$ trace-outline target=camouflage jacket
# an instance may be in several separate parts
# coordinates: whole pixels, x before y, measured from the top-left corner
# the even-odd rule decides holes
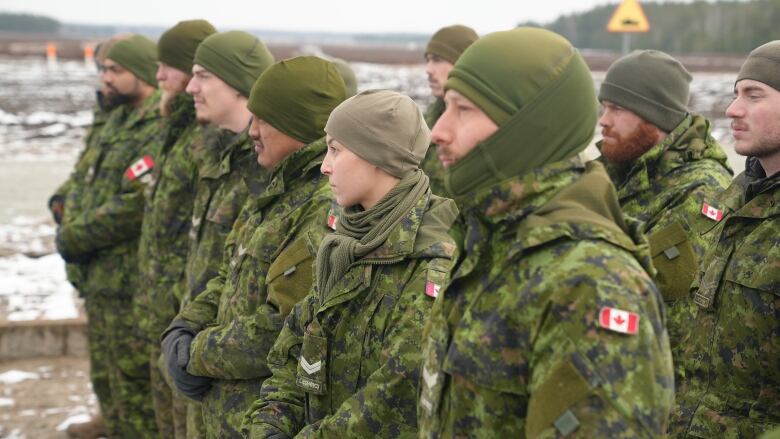
[[[85,261],[82,265],[85,277],[79,291],[88,297],[102,296],[133,297],[137,279],[137,251],[144,206],[144,191],[150,181],[151,174],[148,167],[145,172],[132,174],[131,170],[148,145],[153,144],[155,137],[159,135],[159,92],[156,91],[136,108],[122,106],[113,111],[96,141],[99,145],[84,177],[84,183],[68,192],[64,220],[57,233],[58,247],[69,254],[79,256]]]
[[[428,175],[432,192],[438,195],[442,195],[446,194],[446,189],[444,183],[444,169],[439,160],[436,150],[436,145],[432,143],[428,149],[424,158],[420,165],[421,169]],[[431,130],[444,111],[445,107],[442,99],[438,98],[426,109],[425,119],[428,126]]]
[[[262,379],[270,375],[266,357],[281,329],[284,318],[291,308],[309,292],[313,280],[312,265],[321,239],[329,230],[326,225],[332,197],[326,178],[319,171],[325,153],[326,143],[321,139],[293,153],[274,169],[264,193],[248,197],[225,243],[223,260],[218,276],[208,282],[206,289],[182,310],[179,316],[198,332],[191,345],[190,360],[187,369],[190,374],[215,378],[212,388],[203,398],[203,410],[208,437],[238,437],[245,412],[258,397]]]
[[[656,281],[667,305],[667,326],[673,351],[679,343],[680,334],[690,322],[692,310],[680,299],[688,295],[698,267],[698,263],[707,245],[700,232],[711,221],[701,213],[703,204],[711,201],[729,185],[732,175],[725,152],[711,135],[709,123],[703,116],[687,116],[660,144],[654,146],[628,169],[621,169],[607,164],[607,169],[617,188],[620,205],[625,214],[638,219],[644,223],[642,231],[648,236],[654,266],[658,271]]]
[[[767,178],[757,159],[749,157],[744,174],[740,174],[712,206],[715,220],[705,235],[712,242],[703,259],[693,290],[696,313],[684,340],[683,354],[678,358],[685,374],[677,389],[677,404],[672,423],[672,436],[753,438],[768,429],[780,427],[780,311],[780,173]]]
[[[99,138],[99,134],[109,117],[111,111],[105,111],[98,106],[93,107],[93,121],[85,136],[85,147],[81,152],[68,179],[56,189],[48,202],[50,207],[53,198],[58,197],[66,198],[67,194],[74,186],[79,184],[83,181],[85,173],[87,172],[92,161],[90,158],[97,144],[96,140]]]
[[[423,376],[418,407],[420,437],[550,438],[571,435],[586,438],[619,438],[660,437],[665,431],[673,396],[673,372],[660,295],[647,271],[652,271],[647,245],[636,221],[622,218],[613,187],[601,164],[591,162],[585,167],[579,158],[553,163],[467,195],[465,253],[456,266],[450,285],[441,291],[433,307],[430,324],[426,327]]]
[[[273,375],[264,382],[260,399],[252,406],[246,427],[250,437],[262,438],[281,433],[290,437],[416,437],[416,385],[420,378],[421,336],[437,289],[446,283],[455,246],[447,231],[457,215],[457,209],[451,200],[429,195],[423,197],[391,233],[384,244],[365,258],[357,261],[325,298],[315,291],[293,308],[268,358]]]
[[[148,333],[151,340],[157,340],[179,310],[179,299],[176,294],[183,282],[189,241],[188,237],[199,161],[204,152],[202,128],[196,121],[192,98],[183,92],[171,102],[172,114],[163,118],[162,132],[155,149],[148,154],[154,163],[151,183],[148,187],[139,244],[138,258],[141,277],[141,294],[144,300],[142,325]]]
[[[206,289],[207,282],[218,275],[223,256],[225,241],[247,198],[248,189],[243,177],[250,171],[264,175],[268,174],[256,162],[256,154],[246,130],[236,134],[229,130],[210,129],[206,141],[207,149],[199,166],[189,233],[189,245],[186,269],[186,285],[181,300],[182,308]]]

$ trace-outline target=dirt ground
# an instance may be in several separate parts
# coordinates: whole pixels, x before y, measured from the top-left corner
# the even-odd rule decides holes
[[[14,361],[0,362],[0,402],[0,438],[9,439],[60,439],[68,437],[63,431],[69,422],[80,422],[93,413],[97,412],[97,402],[89,382],[89,362],[87,357],[59,357],[55,358],[38,358]],[[15,383],[8,378],[22,374],[10,371],[16,371],[39,376]]]

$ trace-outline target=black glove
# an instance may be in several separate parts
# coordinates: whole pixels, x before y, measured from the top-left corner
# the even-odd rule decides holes
[[[58,228],[57,234],[55,239],[55,243],[57,251],[61,256],[65,262],[69,263],[73,263],[82,264],[87,263],[91,258],[92,254],[90,253],[75,255],[68,252],[62,242],[62,236]]]
[[[190,398],[198,401],[202,400],[203,396],[211,387],[212,378],[191,375],[186,370],[189,360],[190,345],[196,333],[190,327],[187,323],[181,320],[175,320],[163,334],[162,346],[162,350],[170,377],[179,391],[184,395]]]

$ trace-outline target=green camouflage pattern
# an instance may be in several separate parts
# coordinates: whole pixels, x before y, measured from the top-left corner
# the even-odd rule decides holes
[[[426,342],[418,408],[420,437],[529,438],[577,437],[598,438],[662,437],[673,400],[673,373],[661,297],[648,272],[653,272],[646,242],[636,221],[622,218],[613,186],[602,166],[594,161],[586,166],[577,158],[555,162],[466,195],[462,206],[467,225],[463,254],[455,267],[450,284],[440,292],[424,335]],[[628,335],[600,327],[599,313],[604,306],[638,314],[636,334]]]
[[[174,395],[171,388],[163,378],[163,371],[158,369],[160,335],[179,311],[182,287],[185,281],[186,258],[189,247],[189,233],[194,195],[198,172],[198,163],[206,148],[203,142],[203,128],[195,119],[193,98],[182,92],[170,102],[171,114],[162,118],[162,132],[156,145],[150,145],[148,155],[152,157],[155,165],[152,171],[152,182],[148,185],[138,253],[141,286],[138,298],[141,319],[139,323],[150,340],[151,352],[149,360],[152,392],[158,429],[162,438],[172,438],[177,436],[174,414]],[[178,438],[187,434],[180,419]]]
[[[624,213],[643,222],[642,230],[648,237],[654,264],[658,272],[656,281],[664,298],[667,312],[667,326],[674,355],[682,336],[691,320],[693,311],[682,299],[688,296],[701,258],[708,244],[701,234],[702,230],[711,224],[711,220],[702,214],[703,203],[711,201],[730,184],[733,173],[727,162],[727,157],[723,149],[711,135],[710,124],[703,116],[689,115],[660,143],[652,148],[629,167],[622,169],[606,164],[608,173],[617,187],[619,202]]]
[[[724,213],[720,222],[713,221],[704,236],[712,242],[705,254],[690,297],[696,312],[683,341],[684,349],[678,359],[684,374],[678,384],[676,406],[672,419],[671,437],[730,438],[755,438],[765,431],[780,427],[780,291],[780,173],[766,179],[757,159],[752,157],[747,160],[746,169],[712,205]]]
[[[105,124],[109,117],[110,111],[105,111],[96,105],[93,109],[93,121],[85,135],[85,148],[81,151],[72,171],[68,179],[59,186],[52,195],[52,197],[60,197],[65,198],[67,194],[74,186],[79,184],[83,179],[83,177],[89,168],[89,156],[92,150],[97,144],[96,140],[99,136],[98,135]]]
[[[149,339],[139,324],[138,292],[139,288],[137,251],[144,206],[144,194],[151,179],[151,172],[130,180],[126,172],[159,136],[159,93],[156,91],[136,108],[122,106],[113,111],[98,135],[96,153],[91,156],[82,183],[68,192],[64,217],[57,238],[59,245],[66,253],[84,258],[81,268],[84,277],[77,281],[87,309],[92,374],[99,379],[95,387],[110,437],[153,437],[157,436],[149,381]]]
[[[237,133],[224,129],[212,129],[209,133],[205,142],[207,150],[203,156],[199,167],[189,231],[189,245],[186,269],[186,287],[181,298],[182,308],[206,289],[207,282],[216,276],[222,263],[224,244],[249,194],[246,178],[249,173],[258,174],[262,177],[268,174],[257,163],[252,141],[248,135],[247,130]]]
[[[207,281],[217,275],[222,261],[222,253],[225,241],[249,192],[245,177],[250,171],[262,176],[267,174],[257,164],[252,142],[245,130],[238,133],[225,129],[210,128],[203,131],[206,148],[199,164],[189,231],[189,246],[186,265],[186,279],[182,286],[180,310],[205,290]],[[182,396],[186,401],[186,431],[188,439],[199,439],[205,437],[201,403]],[[174,414],[175,424],[182,423],[178,416]],[[178,394],[174,393],[175,401]]]
[[[293,304],[308,294],[312,281],[312,264],[321,239],[329,229],[325,226],[332,196],[326,179],[319,171],[327,146],[322,138],[292,154],[273,170],[264,192],[248,197],[225,243],[223,262],[216,277],[208,282],[205,290],[182,310],[177,319],[182,319],[198,332],[191,345],[190,361],[186,370],[193,375],[215,378],[212,388],[203,396],[202,409],[207,436],[224,438],[241,437],[240,430],[245,412],[257,398],[264,378],[271,375],[265,360],[280,330],[288,309],[282,312],[280,305],[294,296]],[[278,277],[269,275],[278,271],[280,266],[284,268]]]
[[[163,132],[151,155],[155,164],[152,174],[153,178],[148,191],[140,236],[138,257],[141,277],[141,297],[145,299],[142,326],[148,333],[150,340],[158,341],[162,333],[178,312],[180,307],[180,298],[175,296],[174,292],[181,293],[180,287],[185,281],[185,271],[190,242],[189,235],[196,183],[198,178],[198,164],[207,147],[204,143],[203,128],[196,121],[192,97],[186,94],[180,94],[171,102],[172,114],[163,118]]]
[[[428,175],[432,192],[437,195],[445,196],[446,192],[444,181],[444,169],[439,160],[436,150],[436,145],[432,143],[419,167]],[[445,110],[445,105],[443,99],[437,98],[434,102],[429,105],[424,116],[428,126],[431,130]]]
[[[249,411],[244,432],[254,439],[279,435],[311,438],[384,437],[416,437],[416,390],[420,375],[422,330],[428,319],[434,293],[425,289],[430,281],[442,287],[446,282],[455,249],[455,242],[446,233],[458,213],[452,200],[426,195],[394,228],[381,246],[361,260],[356,261],[325,297],[316,290],[293,308],[267,359],[273,375],[264,382],[261,396]]]

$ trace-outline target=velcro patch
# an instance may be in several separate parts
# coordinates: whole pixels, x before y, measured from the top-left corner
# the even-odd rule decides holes
[[[126,171],[125,174],[128,179],[132,181],[144,175],[150,171],[154,166],[154,162],[151,156],[147,155],[133,163]]]
[[[638,331],[639,315],[635,313],[610,307],[602,307],[599,313],[599,326],[605,329],[617,332],[631,335],[635,335]]]
[[[338,219],[333,213],[328,214],[327,222],[327,226],[331,229],[335,231]]]
[[[430,297],[434,298],[438,297],[439,292],[441,287],[442,286],[430,280],[426,282],[425,290],[425,294]]]
[[[701,213],[705,216],[719,223],[723,217],[723,211],[712,206],[705,202],[703,202]]]

